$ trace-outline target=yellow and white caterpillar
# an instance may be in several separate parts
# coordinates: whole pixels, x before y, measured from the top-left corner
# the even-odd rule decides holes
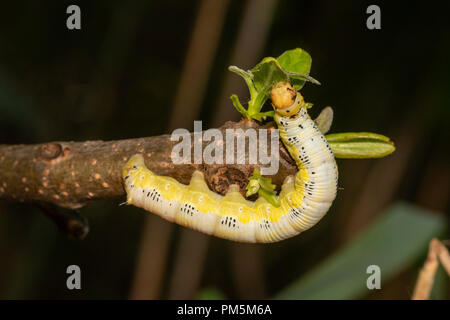
[[[224,196],[218,195],[209,189],[201,172],[195,171],[189,185],[184,185],[169,177],[155,175],[145,166],[143,156],[139,154],[133,155],[124,167],[122,172],[127,196],[127,204],[131,204],[158,215],[171,222],[211,235],[226,239],[240,242],[261,243],[276,242],[296,235],[314,226],[327,212],[336,196],[338,174],[334,156],[324,136],[307,113],[306,104],[300,95],[290,83],[277,83],[271,91],[271,99],[275,109],[274,119],[278,127],[281,139],[298,167],[298,171],[295,177],[290,176],[285,179],[279,197],[280,206],[276,207],[261,197],[255,202],[246,200],[240,193],[238,185],[230,185],[228,193]]]

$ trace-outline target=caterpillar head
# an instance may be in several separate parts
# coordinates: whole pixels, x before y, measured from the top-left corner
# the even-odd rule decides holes
[[[133,172],[140,168],[140,167],[145,166],[144,158],[142,154],[136,154],[132,156],[125,165],[122,170],[122,175],[123,177],[127,176],[130,172]]]
[[[289,116],[297,113],[300,108],[304,105],[304,100],[301,94],[296,91],[295,87],[291,84],[287,82],[278,82],[272,87],[271,94],[271,100],[273,105],[275,109],[275,112],[283,116]]]

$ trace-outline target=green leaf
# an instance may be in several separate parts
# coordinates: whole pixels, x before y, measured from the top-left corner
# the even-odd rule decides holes
[[[263,188],[260,188],[258,192],[260,196],[261,196],[275,207],[279,207],[280,205],[279,198],[271,191],[269,191]]]
[[[299,86],[297,83],[296,85],[296,80],[303,80],[311,82],[317,85],[321,85],[321,83],[319,81],[308,75],[303,74],[299,73],[295,73],[287,72],[291,80],[290,80],[294,87],[298,87]],[[303,85],[303,84],[301,85],[302,87]]]
[[[252,69],[253,79],[254,86],[258,94],[250,100],[248,110],[250,114],[258,113],[270,95],[270,92],[274,84],[278,82],[284,82],[289,81],[289,77],[281,68],[277,61],[274,58],[268,57]]]
[[[252,195],[257,193],[260,187],[260,185],[258,179],[254,179],[250,178],[249,182],[246,187],[247,192],[246,195],[248,197],[250,197]]]
[[[259,115],[262,115],[260,116],[264,118],[267,117],[273,117],[275,113],[275,111],[273,110],[265,112],[262,113],[259,113]]]
[[[245,71],[235,66],[230,66],[228,69],[233,72],[243,77],[249,89],[250,93],[250,94],[252,97],[256,95],[257,93],[255,87],[254,89],[253,80],[253,74],[249,71]]]
[[[280,65],[275,58],[270,57],[266,57],[258,64],[254,67],[251,71],[253,75],[253,79],[256,90],[260,93],[267,91],[271,92],[270,91],[273,85],[278,82],[285,81],[289,81],[289,78],[285,71],[282,69]]]
[[[366,272],[368,266],[373,265],[379,266],[381,271],[381,288],[402,271],[426,255],[429,241],[434,237],[441,235],[445,231],[446,221],[443,215],[438,215],[432,212],[404,203],[399,203],[389,208],[386,213],[378,218],[375,223],[354,239],[351,243],[340,249],[306,274],[276,295],[276,299],[355,299],[363,297],[371,292],[367,287],[367,278],[371,275]]]
[[[313,107],[313,103],[307,102],[305,102],[304,107],[307,109],[309,109]]]
[[[379,134],[364,132],[350,132],[344,133],[330,134],[325,136],[336,158],[355,158],[359,159],[370,158],[378,158],[386,156],[395,151],[395,147],[392,141],[387,137]]]
[[[277,60],[283,69],[291,74],[291,82],[297,90],[301,89],[305,83],[305,79],[304,76],[308,76],[311,68],[312,61],[311,57],[307,52],[300,48],[295,48],[297,49],[288,50],[278,57]],[[313,80],[306,79],[310,81],[319,83],[315,79],[311,78]]]
[[[274,189],[275,191],[276,185],[272,184],[271,179],[272,178],[269,178],[261,176],[259,180],[259,181],[261,188],[262,188],[268,191],[270,191],[272,192]]]
[[[257,193],[260,187],[260,183],[259,181],[262,176],[261,175],[259,170],[255,168],[253,174],[249,179],[249,182],[246,187],[247,192],[246,195],[248,197],[252,195]]]
[[[248,197],[256,193],[256,192],[274,206],[279,207],[280,203],[277,195],[272,192],[277,187],[271,183],[271,178],[263,177],[258,169],[255,169],[253,173],[252,177],[250,177],[249,182],[246,188],[247,191],[246,196]]]
[[[230,98],[231,99],[233,104],[237,110],[239,112],[244,116],[248,118],[250,118],[247,111],[241,104],[237,96],[238,95],[233,94]]]

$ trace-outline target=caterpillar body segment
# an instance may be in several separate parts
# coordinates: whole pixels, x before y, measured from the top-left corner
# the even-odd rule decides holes
[[[295,161],[299,170],[294,177],[286,177],[279,196],[280,207],[274,206],[261,197],[255,202],[248,201],[240,193],[237,185],[231,185],[228,192],[225,196],[218,195],[209,189],[201,172],[197,171],[193,174],[189,185],[183,185],[172,178],[154,175],[145,165],[143,156],[139,154],[133,155],[124,167],[122,172],[127,196],[127,203],[144,209],[158,215],[167,220],[204,233],[226,239],[240,242],[261,243],[276,242],[296,235],[314,226],[327,212],[336,196],[338,174],[334,156],[325,138],[307,112],[303,98],[290,84],[284,84],[288,89],[274,85],[279,94],[284,94],[283,90],[289,91],[287,96],[277,100],[277,93],[272,90],[272,102],[275,107],[275,119],[280,133],[280,138]],[[277,101],[281,101],[282,108],[277,107]],[[287,104],[288,99],[293,100],[291,105]]]

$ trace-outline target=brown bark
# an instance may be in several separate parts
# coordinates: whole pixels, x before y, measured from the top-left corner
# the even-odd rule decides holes
[[[171,141],[169,134],[152,137],[112,141],[63,142],[54,142],[32,145],[0,145],[0,199],[7,199],[15,201],[39,202],[50,203],[64,208],[73,209],[79,208],[94,200],[121,197],[125,196],[121,175],[121,168],[132,155],[138,153],[144,154],[147,167],[158,175],[170,176],[187,185],[194,170],[199,170],[203,172],[207,183],[213,191],[223,194],[227,191],[230,184],[236,183],[240,185],[242,193],[245,194],[245,187],[255,167],[260,165],[239,164],[223,165],[192,164],[174,165],[171,160],[171,150],[178,141]],[[285,177],[296,172],[296,166],[280,142],[280,166],[277,175],[273,176],[273,182],[279,186]],[[220,129],[225,137],[224,130],[228,128],[241,129],[253,128],[260,129],[270,127],[270,123],[264,127],[253,121],[242,120],[238,122],[227,122]],[[210,143],[203,141],[203,148]],[[226,149],[226,141],[224,141],[224,152]]]

